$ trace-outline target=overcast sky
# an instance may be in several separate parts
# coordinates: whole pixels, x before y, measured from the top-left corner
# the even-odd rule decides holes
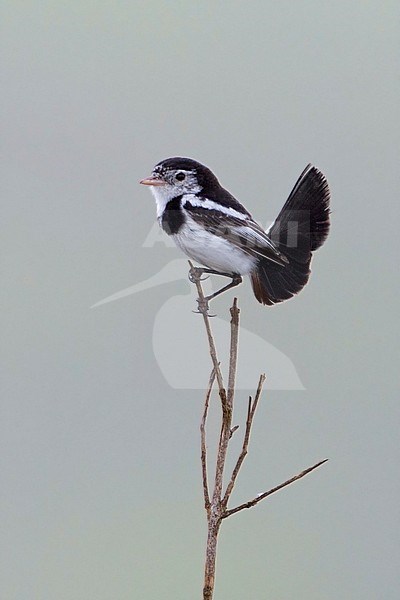
[[[303,168],[311,161],[327,175],[332,191],[332,234],[315,258],[310,283],[296,299],[270,309],[256,303],[247,280],[237,291],[242,312],[240,371],[243,383],[237,393],[235,422],[242,423],[248,395],[260,368],[266,371],[269,384],[256,419],[250,452],[231,504],[245,501],[325,457],[331,460],[319,470],[251,510],[224,522],[220,538],[216,600],[372,600],[398,597],[398,458],[397,304],[398,279],[399,7],[396,1],[124,2],[5,2],[2,8],[2,136],[4,149],[2,219],[2,359],[1,444],[2,568],[0,596],[6,600],[173,600],[200,598],[206,525],[202,504],[198,429],[209,368],[201,319],[190,311],[196,307],[183,256],[155,229],[155,206],[148,190],[137,184],[159,160],[173,155],[189,156],[207,164],[231,192],[265,225],[274,219]],[[215,301],[217,341],[223,357],[229,306],[233,293]],[[93,304],[132,285],[135,293],[92,309]],[[210,416],[210,436],[216,431],[219,416],[217,398]],[[239,431],[232,450],[239,449]]]

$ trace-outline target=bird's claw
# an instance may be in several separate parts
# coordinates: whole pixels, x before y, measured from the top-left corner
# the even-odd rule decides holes
[[[191,283],[195,283],[199,281],[202,281],[208,278],[209,276],[202,278],[202,276],[204,273],[203,269],[197,267],[193,267],[189,272],[188,276],[189,280]]]
[[[197,314],[201,314],[209,317],[213,317],[217,316],[213,314],[209,314],[209,305],[208,298],[200,299],[198,297],[197,301],[198,305],[198,310],[196,311],[191,311]]]
[[[212,318],[218,316],[215,314],[208,314],[208,312],[205,312],[205,313],[199,310],[192,310],[192,313],[196,314],[200,314],[204,315],[204,313],[207,317]]]

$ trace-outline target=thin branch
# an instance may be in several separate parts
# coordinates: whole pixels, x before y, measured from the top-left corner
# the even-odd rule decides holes
[[[213,371],[210,377],[201,424],[201,458],[204,501],[207,513],[208,527],[203,593],[203,600],[212,600],[214,588],[217,544],[218,535],[225,509],[221,502],[223,479],[229,441],[236,427],[232,429],[232,414],[237,363],[239,320],[239,310],[235,298],[231,311],[230,357],[228,379],[229,385],[228,394],[225,390],[207,309],[207,302],[204,295],[199,274],[189,260],[192,281],[196,284],[199,297],[198,304],[199,310],[202,315],[206,329],[210,354],[213,365]],[[217,381],[222,410],[222,420],[215,467],[215,478],[211,499],[208,484],[206,438],[206,422],[210,398],[214,379]]]
[[[223,506],[226,508],[228,502],[234,487],[239,471],[248,452],[248,447],[250,436],[253,420],[261,394],[266,377],[264,373],[260,377],[254,400],[253,402],[251,396],[249,398],[247,415],[245,432],[243,442],[242,449],[232,473],[231,478],[222,501]]]
[[[328,459],[325,459],[306,469],[300,473],[289,479],[283,483],[259,495],[251,501],[244,503],[232,509],[228,510],[223,514],[222,518],[224,519],[244,509],[251,508],[267,497],[287,486],[302,478],[320,466],[328,461]]]
[[[228,409],[232,410],[234,393],[235,391],[235,384],[237,365],[238,347],[239,325],[239,318],[240,310],[237,305],[237,298],[234,298],[233,305],[230,310],[231,318],[231,331],[230,350],[229,369],[228,382],[227,399]]]
[[[206,309],[202,310],[201,307],[206,307],[206,302],[201,283],[200,277],[196,274],[196,270],[191,261],[188,261],[190,266],[190,272],[192,279],[196,286],[199,297],[199,310],[202,314],[206,329],[210,354],[215,372],[218,385],[220,398],[223,405],[226,405],[226,393],[223,382],[223,379],[217,355],[215,344],[212,333],[208,315]]]
[[[237,363],[238,341],[239,317],[240,311],[237,306],[237,300],[236,297],[230,310],[231,314],[230,345],[230,356],[228,381],[229,387],[225,402],[222,402],[222,408],[223,414],[216,462],[215,477],[215,484],[212,501],[213,506],[218,507],[218,511],[222,514],[223,508],[221,504],[221,500],[223,485],[223,478],[229,441],[231,437],[232,414]]]
[[[205,429],[208,410],[210,397],[215,379],[215,372],[214,367],[210,376],[206,394],[204,409],[203,415],[200,427],[201,437],[201,454],[202,476],[203,486],[204,502],[206,511],[209,511],[210,507],[210,500],[208,486],[207,463],[206,433]]]
[[[210,355],[213,366],[206,393],[204,409],[200,426],[201,440],[201,461],[204,502],[207,514],[208,528],[203,593],[203,600],[212,600],[214,590],[218,534],[223,520],[228,517],[246,508],[251,508],[270,495],[303,477],[327,461],[326,459],[307,469],[276,487],[237,507],[227,510],[227,505],[235,485],[239,473],[247,454],[254,417],[261,395],[265,377],[261,374],[254,400],[249,396],[247,416],[242,448],[232,473],[224,495],[223,494],[223,479],[229,442],[239,425],[232,427],[232,421],[238,353],[239,319],[240,313],[236,297],[230,310],[231,317],[230,326],[230,352],[228,378],[228,390],[225,389],[208,313],[208,301],[204,295],[201,283],[201,270],[195,268],[189,260],[191,280],[197,285],[199,311],[203,317],[207,335]],[[206,434],[206,424],[211,394],[216,379],[222,410],[222,418],[219,441],[215,463],[215,477],[211,495],[208,480]]]

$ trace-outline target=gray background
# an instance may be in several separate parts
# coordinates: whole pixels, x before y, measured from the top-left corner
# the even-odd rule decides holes
[[[180,154],[205,162],[261,222],[274,218],[303,167],[311,160],[328,175],[333,195],[333,228],[331,238],[315,259],[311,284],[293,301],[269,310],[254,301],[248,282],[239,289],[244,326],[284,352],[295,365],[306,391],[271,391],[264,396],[255,425],[251,451],[232,502],[242,502],[327,456],[331,461],[314,474],[225,523],[220,540],[216,599],[328,600],[395,599],[398,593],[398,385],[395,379],[395,288],[398,265],[398,113],[399,91],[398,2],[290,1],[270,2],[5,2],[2,9],[4,189],[2,207],[2,381],[1,454],[2,568],[0,597],[5,600],[77,600],[184,599],[201,597],[205,527],[200,479],[198,426],[202,407],[201,390],[172,390],[160,372],[152,347],[153,322],[161,307],[174,296],[186,297],[186,311],[193,309],[186,277],[91,310],[90,306],[106,296],[152,276],[180,254],[162,243],[142,246],[155,220],[154,201],[137,183],[163,157]],[[215,310],[224,318],[230,296],[217,300]],[[237,422],[242,417],[247,393],[239,392]],[[194,362],[197,339],[190,339],[187,364]],[[216,408],[209,421],[212,434],[218,421]],[[179,332],[181,314],[175,312],[172,322]],[[198,337],[205,335],[198,320]]]

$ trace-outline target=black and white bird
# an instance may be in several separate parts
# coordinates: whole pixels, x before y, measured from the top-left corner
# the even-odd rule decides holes
[[[242,275],[249,275],[256,300],[268,306],[290,299],[305,286],[309,278],[312,253],[322,245],[329,232],[329,208],[330,194],[326,177],[315,167],[309,164],[300,176],[276,220],[266,231],[255,221],[245,207],[222,186],[209,168],[189,158],[175,157],[163,160],[156,165],[148,178],[141,180],[140,184],[149,185],[157,203],[157,217],[162,228],[185,254],[204,267],[197,271],[231,277],[231,282],[207,298],[208,300],[242,282]]]

